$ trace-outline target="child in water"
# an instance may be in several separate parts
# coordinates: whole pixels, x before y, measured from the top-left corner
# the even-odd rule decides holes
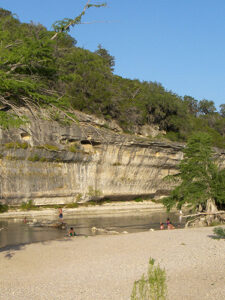
[[[72,226],[69,231],[69,236],[76,236],[76,234]]]

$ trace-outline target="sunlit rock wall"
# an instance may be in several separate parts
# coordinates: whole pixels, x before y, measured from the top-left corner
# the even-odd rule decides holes
[[[128,200],[140,197],[145,198],[158,198],[167,195],[172,186],[168,181],[162,180],[166,175],[176,173],[178,164],[182,157],[183,144],[152,142],[148,139],[126,135],[103,128],[98,127],[94,124],[82,122],[69,126],[62,126],[55,122],[35,120],[23,128],[6,131],[0,131],[1,144],[0,149],[1,156],[0,163],[1,172],[0,195],[2,201],[9,204],[19,204],[24,201],[32,200],[36,205],[58,204],[87,201],[93,199],[103,199]],[[218,156],[221,166],[225,167],[225,153],[218,152]]]

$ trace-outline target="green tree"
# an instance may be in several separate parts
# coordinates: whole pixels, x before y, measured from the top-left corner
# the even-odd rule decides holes
[[[179,183],[174,189],[169,196],[163,199],[164,204],[169,211],[175,205],[179,210],[183,205],[187,205],[193,209],[202,210],[209,212],[213,212],[217,210],[217,206],[225,203],[225,174],[224,170],[220,171],[216,163],[211,145],[212,145],[211,138],[207,133],[196,133],[189,138],[187,145],[184,150],[184,157],[179,166],[179,173],[169,177]]]
[[[188,110],[190,114],[192,114],[196,116],[196,115],[198,111],[198,101],[194,98],[190,96],[185,95],[183,98],[184,103],[187,105]]]
[[[220,107],[220,113],[223,118],[225,118],[225,104],[221,104]]]
[[[199,110],[199,112],[206,115],[212,113],[216,111],[215,105],[213,101],[209,101],[209,100],[204,99],[200,101],[198,106]]]
[[[106,49],[102,48],[101,44],[99,44],[98,47],[98,49],[94,52],[103,58],[106,62],[106,64],[108,64],[112,72],[114,70],[115,62],[115,58],[109,54],[109,53]]]

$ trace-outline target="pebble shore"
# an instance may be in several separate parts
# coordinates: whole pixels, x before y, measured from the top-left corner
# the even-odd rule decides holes
[[[81,236],[48,242],[17,246],[0,251],[0,299],[39,299],[113,300],[125,300],[130,298],[134,281],[139,279],[147,270],[149,258],[153,258],[167,271],[168,300],[225,300],[225,240],[216,240],[212,238],[213,227],[206,228],[183,229],[155,231],[116,235],[106,235],[87,237]]]

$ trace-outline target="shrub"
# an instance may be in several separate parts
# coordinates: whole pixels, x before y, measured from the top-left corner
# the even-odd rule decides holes
[[[133,200],[136,202],[143,202],[143,199],[140,197],[138,197]]]
[[[8,211],[8,205],[5,205],[0,203],[0,213],[3,213]]]
[[[166,298],[167,292],[166,277],[165,270],[160,268],[158,264],[158,266],[154,266],[155,259],[150,258],[147,276],[143,274],[141,278],[137,281],[134,282],[133,288],[131,296],[131,300],[165,300]]]
[[[48,144],[45,144],[43,147],[50,151],[59,151],[59,148],[57,146]]]
[[[64,207],[69,208],[77,208],[79,206],[78,203],[72,202],[74,203],[70,203],[66,204],[66,206]]]
[[[79,202],[82,198],[82,194],[80,193],[78,193],[76,197],[76,202]]]
[[[215,227],[213,231],[216,235],[215,239],[225,239],[225,228],[219,227]]]
[[[17,148],[27,149],[28,147],[28,143],[24,142],[25,143],[11,142],[10,143],[6,143],[5,146],[7,149],[19,149]]]
[[[22,210],[32,210],[37,208],[33,205],[33,201],[31,200],[27,201],[29,202],[22,202],[21,207]]]
[[[69,146],[69,151],[75,153],[79,151],[79,147],[75,144]]]
[[[36,154],[33,156],[28,158],[29,161],[35,162],[40,160],[40,157]]]
[[[89,196],[98,197],[102,195],[102,192],[99,190],[97,190],[92,188],[94,187],[90,186],[88,188],[88,194]]]

